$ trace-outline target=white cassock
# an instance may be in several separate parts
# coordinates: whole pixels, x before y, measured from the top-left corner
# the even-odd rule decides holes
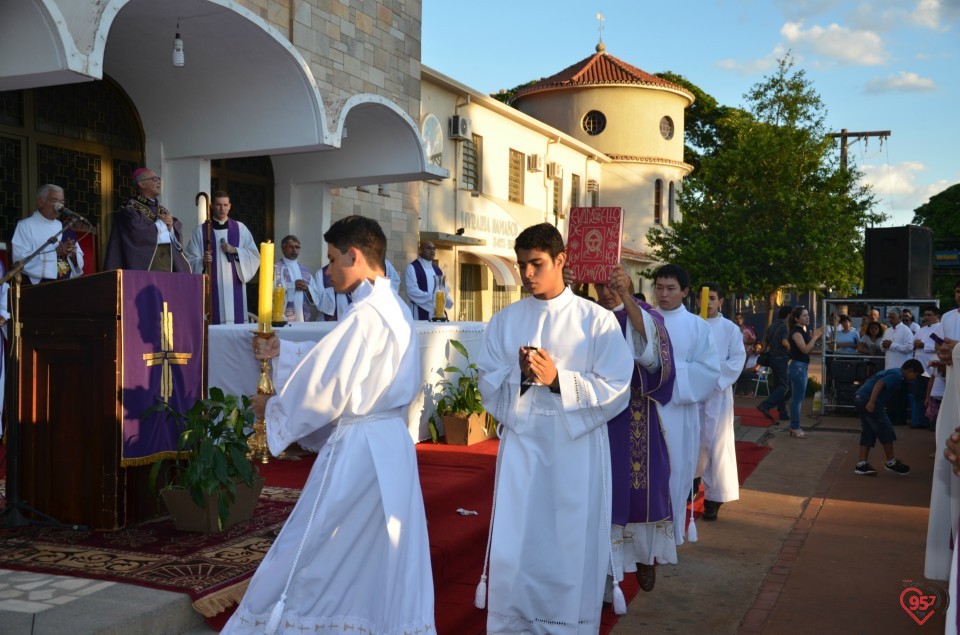
[[[424,509],[414,448],[406,426],[406,412],[420,390],[420,360],[416,334],[410,314],[383,277],[372,286],[364,280],[354,293],[355,303],[330,334],[316,344],[282,341],[274,372],[279,395],[268,402],[266,413],[268,443],[275,455],[293,442],[320,451],[296,507],[253,577],[242,602],[222,633],[261,633],[285,588],[287,593],[279,632],[293,634],[322,632],[391,634],[435,632],[433,609],[434,596]]]
[[[47,219],[39,211],[35,211],[32,215],[19,221],[16,226],[11,242],[13,262],[26,258],[63,229],[62,222],[58,219]],[[32,260],[23,268],[23,272],[34,285],[43,279],[54,280],[58,279],[58,258],[56,252],[58,244],[48,245]],[[67,259],[70,269],[69,278],[77,277],[83,274],[84,257],[82,249],[76,244],[76,264]]]
[[[678,545],[683,544],[685,532],[685,514],[687,499],[691,492],[699,455],[700,437],[700,422],[699,403],[708,399],[719,382],[721,361],[708,323],[682,306],[672,310],[658,309],[662,316],[673,347],[676,377],[672,399],[668,404],[659,408],[671,463],[670,484],[675,539]]]
[[[550,301],[528,297],[510,305],[494,315],[485,330],[478,359],[480,390],[485,408],[502,424],[489,567],[487,633],[597,634],[604,586],[611,556],[610,534],[611,504],[610,450],[605,424],[627,406],[633,362],[613,313],[566,290]],[[537,345],[552,356],[559,373],[560,395],[537,385],[520,394],[519,348],[528,344]]]
[[[260,263],[260,254],[252,235],[243,223],[237,221],[239,228],[239,244],[235,262],[220,248],[221,240],[226,241],[228,234],[228,229],[213,229],[211,256],[217,259],[217,280],[211,280],[211,292],[219,295],[219,315],[215,319],[214,324],[225,324],[242,323],[246,321],[248,307],[247,300],[246,285],[257,273]],[[204,266],[204,241],[205,223],[195,228],[184,252],[193,273],[207,273]],[[235,300],[235,292],[232,277],[234,268],[241,283],[240,287],[242,296],[243,322],[237,322],[234,310]]]
[[[960,478],[953,474],[950,464],[943,455],[948,437],[960,424],[960,371],[960,345],[953,349],[953,365],[948,367],[946,384],[936,423],[936,440],[925,558],[924,576],[929,579],[947,580],[953,563],[958,555],[950,547],[956,540],[960,510]]]
[[[399,274],[390,261],[385,259],[385,269],[386,277],[390,280],[393,291],[398,294],[400,289],[401,282]]]
[[[733,387],[743,370],[746,357],[742,333],[736,324],[722,316],[707,319],[720,357],[720,377],[710,397],[699,405],[701,417],[700,449],[696,475],[702,477],[705,500],[722,503],[737,500],[739,496],[739,486],[735,447]]]
[[[901,368],[902,364],[908,360],[913,358],[914,346],[914,338],[913,333],[907,325],[901,322],[894,327],[887,328],[880,342],[889,341],[892,343],[885,352],[885,369]]]
[[[284,313],[287,322],[298,322],[313,321],[313,315],[304,309],[305,305],[319,306],[321,293],[317,280],[308,269],[296,261],[284,257],[276,263],[275,269],[285,289],[286,307]],[[307,286],[307,291],[296,290],[296,280],[303,280]]]

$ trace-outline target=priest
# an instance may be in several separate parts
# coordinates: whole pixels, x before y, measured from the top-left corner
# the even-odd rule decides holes
[[[658,408],[670,402],[676,377],[671,342],[659,313],[651,305],[634,298],[631,280],[619,264],[612,273],[609,284],[595,284],[598,304],[614,312],[634,361],[629,406],[608,423],[612,461],[612,528],[616,575],[634,572],[643,591],[653,591],[656,579],[656,564],[677,564],[677,546],[673,536],[673,520],[669,487],[670,465],[665,436]]]
[[[229,217],[232,206],[229,195],[224,191],[215,191],[212,197],[211,219],[198,226],[194,231],[185,252],[193,272],[209,274],[210,278],[212,302],[211,324],[246,324],[248,311],[246,285],[256,274],[259,267],[259,252],[251,233],[243,223]]]
[[[487,633],[570,633],[595,635],[599,628],[606,573],[613,563],[610,538],[610,452],[606,423],[626,407],[633,363],[613,313],[577,296],[564,286],[562,271],[566,258],[562,237],[555,227],[545,222],[525,229],[516,239],[515,248],[520,275],[530,295],[495,314],[484,332],[478,357],[479,386],[485,408],[502,424],[489,551],[489,592]],[[477,593],[477,606],[486,605],[486,562]],[[614,596],[615,608],[625,613],[625,602],[615,579]]]
[[[724,296],[718,284],[708,283],[709,299],[707,306],[707,322],[716,343],[720,360],[720,376],[709,398],[700,404],[701,429],[699,458],[696,475],[701,478],[704,490],[704,512],[701,518],[706,521],[716,521],[721,504],[739,499],[739,484],[735,448],[733,387],[743,371],[746,358],[743,334],[739,326],[721,314]]]
[[[222,632],[230,634],[295,633],[435,633],[433,609],[434,597],[423,503],[414,448],[406,426],[405,412],[420,392],[420,359],[415,328],[410,313],[383,276],[386,239],[380,226],[372,219],[351,215],[334,223],[326,233],[330,275],[337,290],[351,291],[355,299],[350,311],[325,338],[316,343],[280,341],[276,336],[253,338],[256,359],[275,358],[274,375],[277,397],[254,396],[254,411],[266,421],[269,450],[275,455],[294,442],[319,453],[296,506],[253,577],[242,602]]]
[[[131,175],[138,193],[114,213],[112,230],[105,250],[104,270],[121,269],[191,273],[190,265],[183,252],[182,224],[169,210],[160,204],[161,178],[150,168],[139,168]]]
[[[284,237],[281,241],[282,258],[275,264],[275,274],[285,290],[285,300],[284,316],[287,322],[303,322],[316,321],[316,309],[320,301],[320,291],[315,278],[307,267],[300,262],[301,244],[297,236],[291,234]]]
[[[674,537],[678,545],[683,544],[686,534],[686,520],[684,512],[688,498],[693,501],[692,486],[699,454],[700,438],[700,423],[699,404],[711,396],[720,376],[720,359],[714,339],[706,321],[688,311],[682,302],[689,294],[689,276],[685,269],[673,264],[665,264],[654,273],[655,292],[658,306],[672,345],[676,370],[676,379],[671,400],[660,411],[669,451],[671,471],[670,484],[674,526]],[[695,542],[697,538],[691,511],[689,525],[689,539]]]

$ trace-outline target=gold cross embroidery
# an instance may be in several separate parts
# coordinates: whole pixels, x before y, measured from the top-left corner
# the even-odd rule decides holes
[[[192,353],[178,353],[173,351],[174,332],[173,327],[173,315],[168,309],[168,303],[164,302],[162,312],[160,316],[161,344],[161,351],[154,353],[144,353],[143,358],[148,367],[162,364],[160,394],[166,404],[173,393],[173,385],[171,364],[186,365],[192,357]]]

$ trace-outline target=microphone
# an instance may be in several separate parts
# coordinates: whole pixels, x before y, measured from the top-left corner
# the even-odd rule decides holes
[[[70,210],[59,203],[56,203],[54,207],[56,211],[60,214],[73,219],[86,223],[89,223],[84,217],[77,213]]]

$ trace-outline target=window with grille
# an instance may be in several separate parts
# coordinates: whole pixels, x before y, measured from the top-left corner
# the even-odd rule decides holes
[[[506,286],[495,283],[493,287],[492,300],[492,312],[495,313],[511,304],[511,287]]]
[[[581,123],[583,131],[592,136],[598,135],[605,129],[606,123],[606,117],[601,111],[592,110],[587,113],[584,116]]]
[[[676,219],[676,193],[674,181],[670,181],[668,185],[668,197],[667,201],[668,205],[668,222],[672,224]]]
[[[459,293],[459,321],[482,321],[481,284],[481,265],[461,263],[460,268]]]
[[[587,185],[587,194],[589,201],[589,206],[596,207],[600,207],[599,183],[594,180],[588,180]]]
[[[482,175],[482,137],[478,135],[474,134],[471,140],[466,140],[462,145],[462,176],[463,188],[477,193],[481,193]]]
[[[524,170],[525,158],[524,154],[511,148],[509,151],[509,170],[508,193],[508,199],[510,202],[524,204]]]
[[[580,186],[580,177],[576,174],[571,174],[570,201],[570,207],[580,207],[580,202],[579,192]]]
[[[658,225],[662,225],[662,180],[657,179],[655,183],[654,194],[654,224]]]

